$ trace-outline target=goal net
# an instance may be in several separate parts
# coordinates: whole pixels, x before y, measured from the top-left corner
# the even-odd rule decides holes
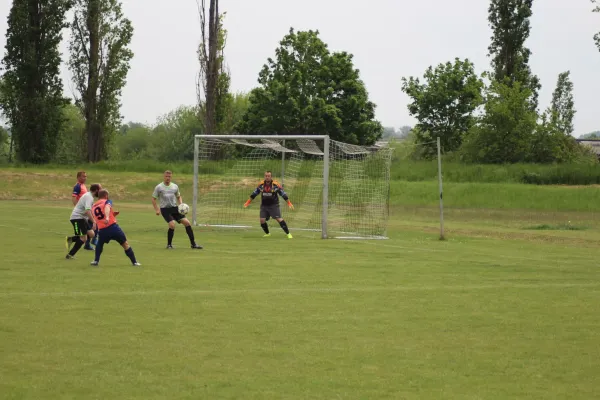
[[[295,210],[289,210],[285,201],[279,199],[282,215],[291,230],[304,230],[320,232],[322,238],[385,239],[389,212],[390,169],[392,150],[387,145],[359,146],[332,140],[327,136],[302,135],[195,135],[194,192],[192,208],[193,225],[216,227],[245,228],[260,228],[258,221],[260,204],[260,194],[246,210],[242,206],[263,179],[265,170],[272,171],[273,180],[281,184],[294,206]],[[269,221],[272,230],[280,227],[271,225],[276,221]]]

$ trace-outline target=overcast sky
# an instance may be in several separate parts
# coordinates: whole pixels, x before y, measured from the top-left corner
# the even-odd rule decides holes
[[[221,10],[228,12],[224,23],[229,34],[226,50],[226,60],[232,72],[232,91],[248,91],[257,85],[258,72],[268,57],[272,57],[280,39],[293,27],[297,30],[319,30],[322,38],[332,51],[341,50],[351,52],[372,100],[377,104],[376,116],[386,126],[414,125],[415,121],[407,112],[408,97],[401,92],[401,77],[420,76],[428,66],[458,58],[470,58],[480,73],[489,68],[489,59],[486,55],[491,33],[487,20],[488,0],[372,0],[368,1],[348,0],[221,0]],[[135,54],[122,99],[122,113],[127,121],[154,123],[158,117],[181,105],[190,105],[196,102],[195,80],[198,68],[195,52],[199,42],[199,28],[196,0],[123,0],[123,11],[132,21],[135,29],[132,47]],[[559,73],[570,69],[574,84],[576,105],[575,136],[600,129],[600,53],[593,43],[593,35],[600,30],[600,14],[593,14],[590,0],[535,0],[534,4],[531,35],[526,45],[532,50],[531,69],[541,78],[540,108],[547,108]],[[1,49],[5,45],[6,20],[12,0],[0,0]],[[62,75],[68,94],[70,75],[64,67]]]

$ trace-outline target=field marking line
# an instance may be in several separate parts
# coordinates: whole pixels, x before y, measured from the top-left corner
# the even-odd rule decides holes
[[[222,295],[245,294],[286,294],[319,293],[332,294],[337,293],[400,292],[423,291],[442,291],[446,290],[453,291],[488,290],[507,289],[516,289],[577,288],[600,288],[600,282],[596,283],[514,283],[471,285],[447,285],[413,286],[371,287],[312,288],[247,289],[228,289],[166,290],[112,291],[82,291],[60,292],[8,292],[0,293],[0,298],[33,296],[42,297],[67,297],[90,296],[141,296],[164,295]]]

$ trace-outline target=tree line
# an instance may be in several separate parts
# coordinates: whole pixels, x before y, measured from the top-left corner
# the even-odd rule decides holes
[[[538,94],[542,84],[529,65],[530,51],[524,44],[529,36],[533,0],[491,0],[488,10],[488,22],[493,31],[487,55],[491,58],[491,68],[480,76],[476,74],[474,64],[467,59],[458,59],[427,68],[422,78],[415,77],[403,78],[403,90],[410,98],[409,111],[418,121],[411,135],[411,139],[421,146],[415,146],[415,157],[434,157],[437,150],[435,140],[440,136],[443,152],[463,161],[485,163],[509,163],[526,162],[541,163],[587,161],[596,161],[597,157],[588,147],[580,145],[573,139],[575,108],[570,70],[559,74],[550,105],[540,112]],[[600,6],[597,0],[591,0],[595,7],[592,11],[600,13]],[[600,51],[600,32],[593,37]]]
[[[416,142],[414,156],[426,158],[435,155],[435,138],[440,137],[444,153],[468,162],[566,162],[589,157],[588,152],[571,139],[575,109],[569,70],[559,75],[551,104],[543,112],[539,111],[538,94],[542,84],[529,66],[530,51],[523,45],[529,35],[532,0],[490,0],[488,20],[493,32],[488,51],[491,58],[491,70],[478,77],[471,61],[458,59],[427,68],[423,77],[402,78],[402,90],[412,98],[407,110],[419,121],[414,128],[402,127],[398,130],[383,126],[375,117],[375,105],[369,98],[365,85],[353,63],[353,55],[346,52],[331,52],[316,31],[295,31],[292,27],[258,74],[258,86],[248,93],[230,93],[231,78],[225,56],[227,39],[226,14],[219,10],[219,0],[197,0],[201,32],[197,54],[199,69],[196,85],[198,96],[197,105],[179,107],[162,117],[152,126],[122,121],[120,99],[134,55],[130,47],[134,31],[132,22],[124,16],[119,0],[13,0],[8,19],[5,53],[0,80],[0,107],[11,133],[0,129],[0,151],[28,163],[61,163],[96,162],[108,159],[149,158],[164,161],[192,159],[193,135],[201,133],[280,134],[328,134],[334,139],[350,143],[369,145],[381,138],[401,138]],[[69,29],[67,65],[72,75],[73,99],[65,96],[58,69],[63,61],[58,50],[64,27]],[[598,0],[592,0],[595,12],[600,12]],[[600,50],[599,32],[593,39]],[[71,22],[65,19],[69,11],[73,16]]]

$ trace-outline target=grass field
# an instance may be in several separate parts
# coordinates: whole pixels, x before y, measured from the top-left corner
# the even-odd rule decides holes
[[[449,183],[445,192],[447,241],[438,241],[437,182],[395,182],[392,187],[391,220],[386,241],[319,240],[314,233],[294,232],[294,240],[289,240],[274,226],[272,238],[262,239],[259,229],[236,231],[195,230],[204,251],[191,251],[182,228],[175,235],[175,251],[164,250],[166,226],[152,211],[148,193],[160,176],[100,171],[90,173],[90,181],[100,181],[114,189],[120,222],[143,267],[133,268],[117,244],[106,245],[100,268],[90,268],[91,252],[81,250],[76,260],[65,260],[63,238],[69,231],[71,171],[61,170],[2,170],[0,196],[2,259],[0,266],[0,399],[8,399],[412,399],[591,399],[600,397],[600,258],[599,187],[546,187],[511,184]],[[189,199],[190,176],[175,176]]]

